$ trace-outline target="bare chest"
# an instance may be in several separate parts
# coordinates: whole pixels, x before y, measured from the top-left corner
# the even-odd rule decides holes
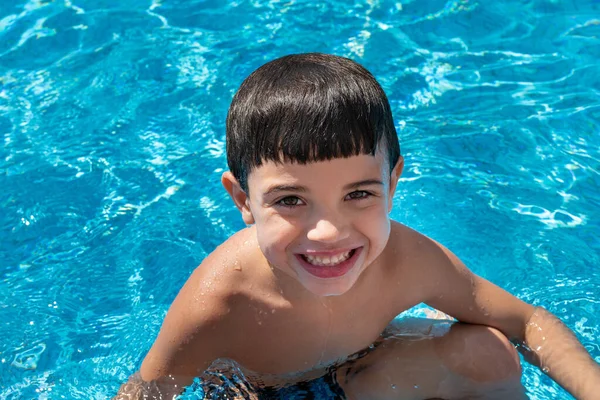
[[[374,296],[345,302],[341,301],[331,303],[315,301],[296,304],[279,305],[266,303],[250,305],[247,311],[240,319],[240,328],[236,342],[238,343],[234,358],[247,369],[258,373],[280,375],[290,374],[317,369],[331,365],[367,347],[374,342],[396,314],[395,308],[383,303]]]

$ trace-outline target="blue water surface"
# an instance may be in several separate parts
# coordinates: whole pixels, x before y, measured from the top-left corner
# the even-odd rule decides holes
[[[220,186],[220,175],[226,167],[224,121],[231,98],[245,76],[267,61],[289,53],[319,51],[351,57],[371,70],[389,95],[406,163],[391,216],[447,245],[476,272],[529,302],[548,308],[567,323],[598,362],[600,357],[600,5],[595,0],[422,1],[190,0],[1,0],[0,5],[0,261],[0,399],[62,398],[83,399],[110,397],[139,366],[179,288],[202,259],[244,223]],[[527,365],[523,381],[532,399],[571,398],[540,371]]]

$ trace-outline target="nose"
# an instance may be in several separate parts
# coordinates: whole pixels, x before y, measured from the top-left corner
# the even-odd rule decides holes
[[[326,243],[334,243],[348,237],[349,235],[349,231],[347,221],[342,217],[333,218],[318,218],[312,227],[308,231],[307,236],[308,240]]]

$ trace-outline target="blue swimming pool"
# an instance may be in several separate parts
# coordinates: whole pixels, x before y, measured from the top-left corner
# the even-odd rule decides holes
[[[343,1],[89,0],[6,0],[0,2],[0,266],[0,399],[62,398],[106,399],[136,370],[157,333],[168,306],[193,269],[214,247],[244,225],[219,183],[225,164],[224,122],[230,99],[244,77],[264,62],[288,53],[319,51],[351,57],[369,68],[382,84],[392,104],[406,166],[395,201],[393,217],[447,245],[475,271],[527,301],[550,309],[572,328],[596,360],[600,359],[600,3],[592,0],[437,1]],[[526,366],[523,381],[532,399],[570,398],[538,370]]]

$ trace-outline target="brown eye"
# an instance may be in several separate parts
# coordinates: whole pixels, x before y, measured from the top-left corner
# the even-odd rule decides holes
[[[348,194],[347,197],[350,200],[354,200],[363,199],[369,197],[371,194],[369,192],[363,191],[355,191]]]
[[[293,196],[288,196],[278,201],[277,204],[282,206],[289,207],[293,207],[298,206],[303,204],[302,200],[297,197]]]

